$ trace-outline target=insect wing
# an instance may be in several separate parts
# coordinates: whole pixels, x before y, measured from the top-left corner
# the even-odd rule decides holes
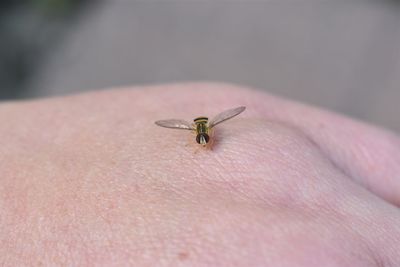
[[[175,119],[170,119],[168,120],[160,120],[155,122],[156,125],[167,128],[180,129],[193,130],[193,126],[188,122],[183,120]]]
[[[227,110],[217,115],[213,118],[209,124],[210,129],[212,127],[213,127],[218,124],[234,117],[238,115],[244,111],[246,107],[242,106],[240,107],[239,107]]]

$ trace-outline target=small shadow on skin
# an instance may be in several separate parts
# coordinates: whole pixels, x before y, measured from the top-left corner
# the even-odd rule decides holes
[[[181,251],[178,255],[178,259],[181,261],[187,260],[189,257],[189,253],[184,251],[182,253]]]
[[[224,130],[222,129],[214,129],[213,134],[212,132],[212,137],[211,141],[209,145],[209,150],[213,150],[214,151],[218,150],[219,145],[220,147],[221,139],[222,139],[224,134]]]
[[[235,131],[231,131],[223,128],[223,127],[215,129],[214,129],[212,137],[212,142],[210,145],[210,150],[214,151],[218,151],[218,150],[224,142],[225,141],[235,137],[235,136],[239,135],[243,135],[243,131],[247,131],[247,128],[241,129]]]

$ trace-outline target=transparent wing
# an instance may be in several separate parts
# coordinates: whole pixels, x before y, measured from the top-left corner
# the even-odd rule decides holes
[[[192,125],[188,122],[183,120],[175,119],[169,119],[167,120],[160,120],[155,122],[155,124],[159,126],[168,128],[181,129],[192,130],[194,129]]]
[[[211,128],[220,123],[236,116],[243,112],[246,109],[244,108],[246,107],[243,106],[239,107],[227,110],[217,115],[213,118],[209,124],[210,129]]]

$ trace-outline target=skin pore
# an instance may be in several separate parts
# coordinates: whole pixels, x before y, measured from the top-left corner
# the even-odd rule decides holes
[[[0,150],[0,266],[182,266],[365,267],[398,266],[400,262],[400,139],[390,132],[325,111],[249,89],[229,85],[200,83],[152,86],[109,90],[64,97],[18,102],[7,102],[0,105],[0,135],[2,139]],[[202,115],[211,117],[224,110],[241,105],[248,107],[243,114],[215,128],[212,150],[201,150],[190,132],[157,127],[153,122],[163,118],[192,119]]]

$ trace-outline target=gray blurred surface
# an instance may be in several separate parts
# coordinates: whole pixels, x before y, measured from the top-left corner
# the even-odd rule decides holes
[[[130,85],[195,80],[207,80],[231,82],[261,88],[273,93],[331,109],[400,131],[400,7],[397,1],[335,1],[311,0],[240,2],[227,1],[187,2],[121,1],[105,1],[91,6],[75,21],[63,42],[51,55],[31,82],[32,90],[25,97],[62,94],[121,85]]]

